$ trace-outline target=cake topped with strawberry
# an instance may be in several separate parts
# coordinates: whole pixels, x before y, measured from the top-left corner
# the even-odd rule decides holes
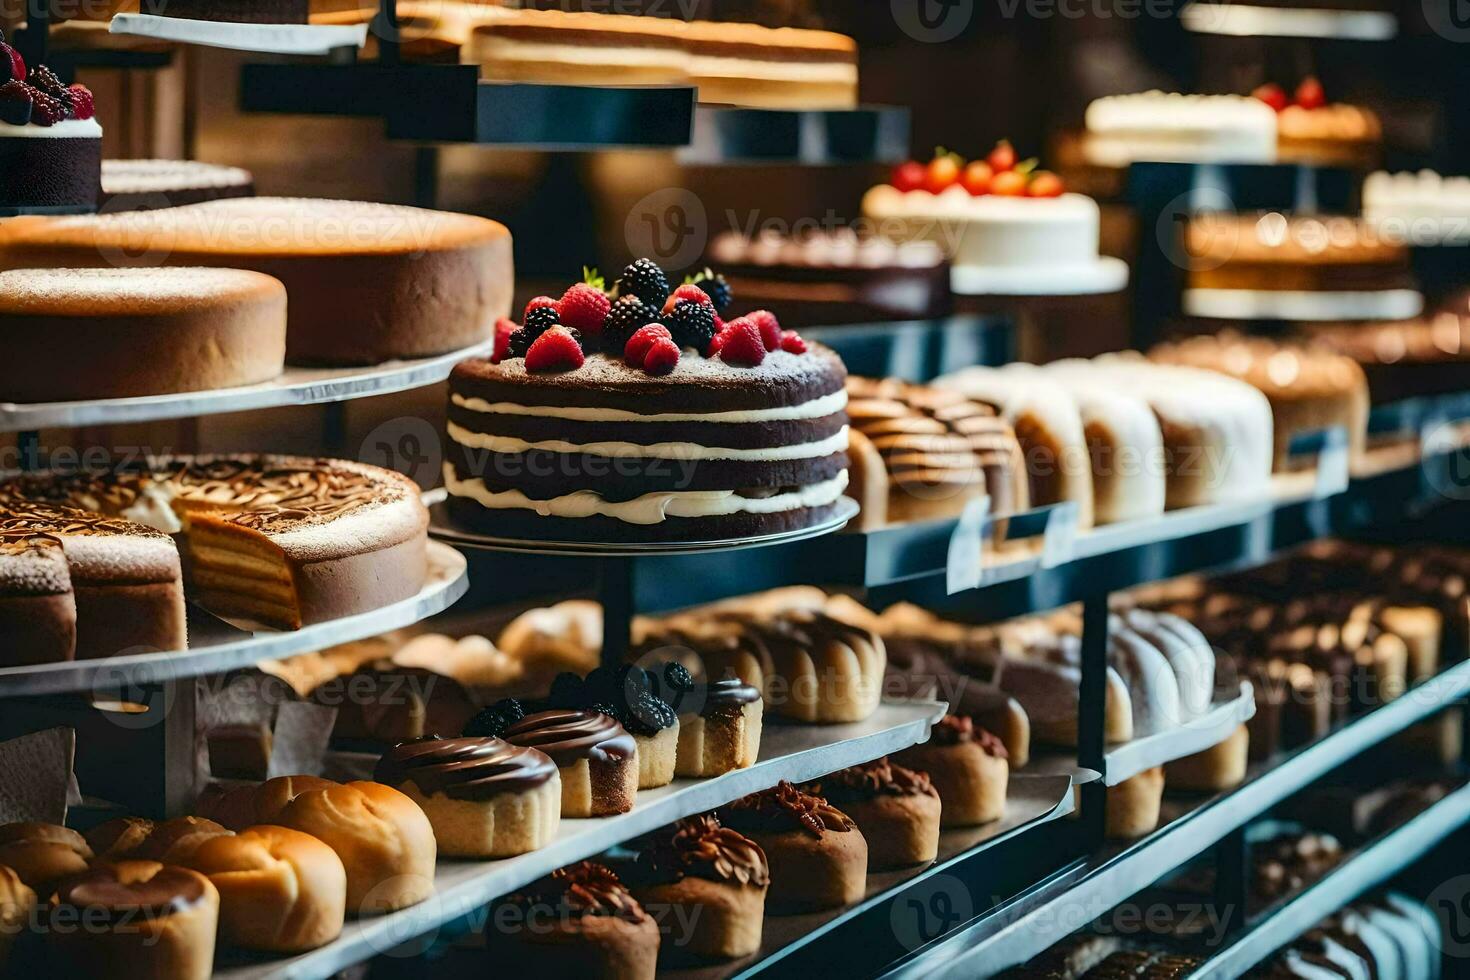
[[[1280,160],[1288,162],[1350,165],[1375,163],[1382,145],[1382,127],[1379,118],[1370,110],[1359,106],[1329,102],[1323,84],[1314,76],[1307,76],[1300,81],[1290,94],[1277,83],[1268,83],[1257,88],[1251,95],[1275,111],[1278,125],[1278,151]]]
[[[72,213],[96,210],[100,189],[102,128],[96,119],[93,95],[83,84],[66,84],[46,65],[27,66],[20,52],[0,36],[0,215],[22,211]]]
[[[795,530],[823,522],[834,513],[847,483],[846,371],[835,353],[784,328],[768,310],[734,315],[732,291],[722,275],[706,269],[675,286],[656,262],[639,258],[610,286],[591,269],[559,297],[539,296],[527,304],[521,323],[499,322],[492,357],[461,362],[451,376],[445,480],[452,512],[460,523],[500,537],[588,541],[687,541],[722,540]]]
[[[970,160],[940,148],[928,164],[908,160],[894,169],[889,182],[870,189],[863,199],[863,214],[881,234],[898,241],[927,240],[937,243],[951,259],[958,283],[966,268],[992,270],[1090,268],[1098,263],[1100,209],[1091,198],[1067,191],[1062,180],[1052,172],[1039,169],[1035,158],[1021,160],[1010,142],[1002,140],[983,157]]]

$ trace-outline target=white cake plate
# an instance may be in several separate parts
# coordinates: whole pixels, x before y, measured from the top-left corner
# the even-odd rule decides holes
[[[493,343],[486,342],[424,359],[393,361],[369,367],[325,368],[288,367],[282,375],[264,383],[239,387],[142,397],[47,403],[0,403],[0,432],[34,431],[45,428],[130,423],[194,417],[267,408],[332,402],[419,388],[444,380],[460,360],[489,354]]]
[[[1181,22],[1186,29],[1194,33],[1241,37],[1271,37],[1369,41],[1387,41],[1398,35],[1398,23],[1395,14],[1385,11],[1314,9],[1258,6],[1218,2],[1194,2],[1181,12]]]
[[[1424,305],[1423,294],[1411,289],[1399,289],[1368,291],[1282,291],[1235,289],[1188,289],[1183,292],[1182,308],[1185,315],[1212,319],[1304,321],[1323,322],[1408,319],[1420,315]]]
[[[456,525],[447,511],[445,491],[441,488],[424,495],[425,502],[430,505],[431,522],[429,534],[456,547],[525,554],[607,558],[669,556],[746,549],[791,543],[822,536],[838,531],[856,516],[860,508],[854,499],[843,496],[837,503],[832,517],[821,523],[796,530],[750,537],[694,542],[598,542],[503,538],[486,535]]]
[[[337,48],[365,46],[368,25],[265,24],[206,21],[138,13],[120,13],[113,16],[109,33],[139,36],[154,39],[253,52],[304,55],[324,55]]]
[[[20,667],[0,668],[0,698],[79,692],[102,692],[193,677],[219,674],[263,661],[319,650],[411,625],[451,607],[468,589],[466,558],[454,549],[432,541],[428,542],[429,578],[419,594],[374,610],[289,631],[249,628],[248,624],[233,624],[208,616],[205,622],[195,622],[195,607],[190,607],[189,647],[184,650]]]
[[[1079,296],[1109,294],[1125,289],[1129,280],[1129,267],[1122,259],[1101,256],[1094,265],[1063,267],[1044,266],[1035,268],[956,266],[951,269],[951,287],[955,294],[967,296],[989,295],[1006,296]]]

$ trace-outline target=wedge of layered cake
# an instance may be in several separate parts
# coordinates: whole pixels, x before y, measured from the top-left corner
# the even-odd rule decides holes
[[[0,506],[0,668],[137,653],[179,650],[186,645],[185,611],[179,556],[173,540],[157,530],[129,521],[47,504],[10,501]]]
[[[38,503],[65,506],[181,535],[190,598],[222,617],[287,629],[364,612],[417,594],[427,578],[427,514],[414,483],[391,471],[341,460],[243,456],[160,459],[107,472],[44,473],[22,476],[0,485],[0,513]]]
[[[503,323],[494,358],[463,361],[451,375],[446,483],[455,519],[492,536],[580,541],[666,541],[719,540],[797,530],[831,517],[846,488],[848,436],[844,366],[833,352],[783,329],[766,310],[724,321],[731,299],[728,285],[717,275],[670,290],[664,272],[645,258],[628,267],[609,295],[597,281],[572,286],[560,299],[533,299],[522,326]]]

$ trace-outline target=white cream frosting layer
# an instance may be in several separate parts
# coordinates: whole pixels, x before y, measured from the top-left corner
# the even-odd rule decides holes
[[[75,119],[67,119],[48,127],[34,124],[18,125],[0,122],[0,138],[101,138],[103,130],[96,118],[83,120]]]
[[[761,409],[704,413],[673,413],[647,414],[611,408],[564,406],[538,406],[504,402],[492,403],[480,398],[468,398],[456,393],[451,395],[452,403],[460,408],[481,413],[543,417],[592,422],[677,422],[752,423],[825,418],[843,410],[849,401],[846,391],[841,390],[797,405]]]
[[[670,442],[643,445],[620,441],[580,444],[557,440],[531,442],[517,438],[471,432],[450,421],[447,427],[448,436],[457,445],[504,454],[544,451],[565,454],[579,454],[615,458],[643,458],[687,460],[781,461],[785,460],[819,458],[846,451],[849,440],[847,425],[831,437],[814,442],[764,448],[746,449],[704,446],[696,443]]]
[[[848,473],[844,470],[833,479],[809,485],[792,492],[761,498],[742,497],[732,490],[664,492],[645,495],[628,501],[607,501],[592,491],[586,490],[546,500],[533,500],[518,490],[495,492],[489,490],[480,478],[460,480],[451,465],[445,464],[444,471],[447,492],[453,496],[471,499],[489,509],[533,510],[544,517],[582,518],[605,515],[634,525],[655,525],[669,518],[694,518],[732,515],[739,513],[768,514],[831,505],[841,497],[848,483]]]

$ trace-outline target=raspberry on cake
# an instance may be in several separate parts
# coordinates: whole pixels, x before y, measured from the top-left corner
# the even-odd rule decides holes
[[[560,325],[534,332],[557,317],[554,308],[534,307],[499,363],[475,359],[458,364],[451,378],[448,434],[451,450],[444,471],[452,513],[465,524],[501,536],[569,540],[647,541],[704,540],[782,532],[818,524],[833,513],[847,483],[846,371],[835,354],[823,346],[786,338],[771,316],[773,349],[768,350],[757,324],[737,318],[715,337],[712,309],[690,296],[675,302],[668,326],[652,317],[669,298],[667,277],[653,262],[641,259],[625,271],[601,330],[581,342],[585,357]]]
[[[28,68],[21,54],[0,35],[0,209],[50,209],[70,211],[96,210],[100,193],[101,147],[102,128],[96,119],[93,95],[84,85],[65,86],[44,64]]]

